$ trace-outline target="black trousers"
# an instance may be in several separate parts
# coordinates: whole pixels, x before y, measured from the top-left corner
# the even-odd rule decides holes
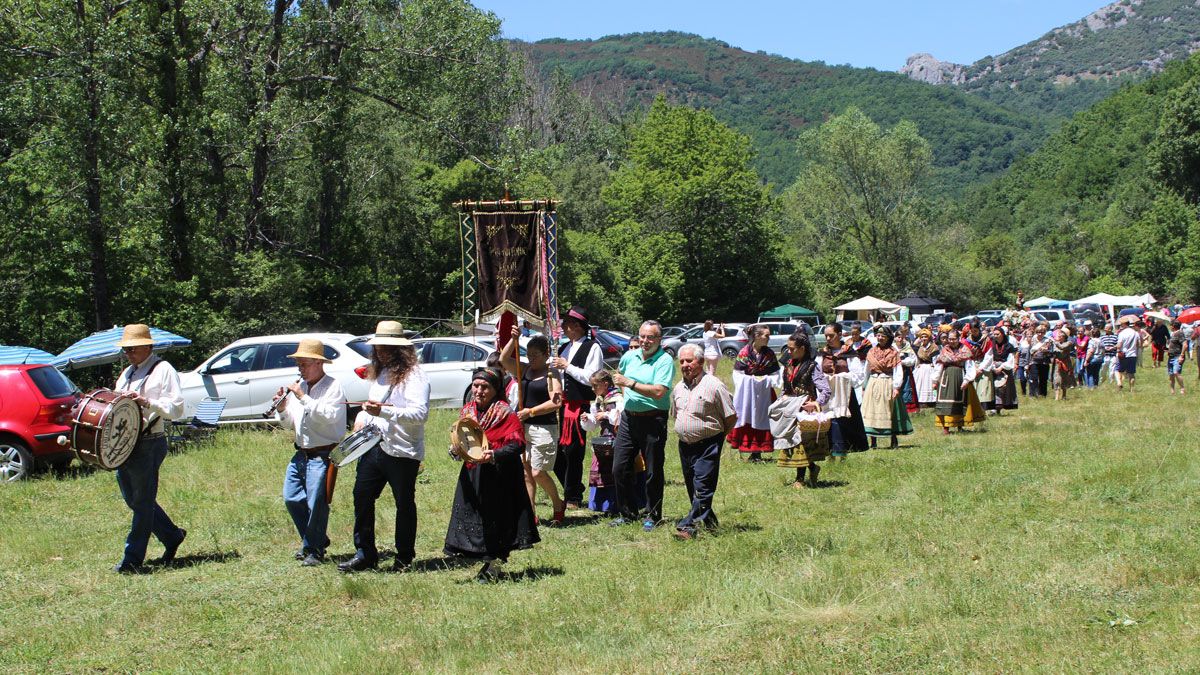
[[[554,472],[563,488],[564,493],[563,497],[564,501],[579,504],[583,502],[584,487],[583,480],[583,465],[586,453],[586,437],[577,420],[574,424],[577,428],[573,437],[579,439],[579,442],[570,444],[559,444],[555,461]]]
[[[374,563],[378,560],[375,531],[375,503],[381,494],[385,485],[390,485],[396,506],[395,531],[396,560],[410,564],[415,556],[415,544],[417,524],[417,514],[415,500],[415,486],[420,462],[414,459],[394,457],[385,453],[377,446],[366,453],[359,461],[353,493],[355,516],[353,535],[357,554],[369,562]]]
[[[694,530],[698,523],[710,528],[718,526],[718,520],[713,510],[712,504],[719,477],[721,452],[725,435],[718,434],[714,436],[695,443],[687,443],[680,441],[678,447],[684,481],[691,501],[691,508],[688,514],[676,524],[679,529]]]
[[[635,478],[636,458],[640,452],[646,463],[646,518],[656,522],[662,520],[662,505],[664,486],[665,445],[667,438],[667,411],[650,415],[633,415],[627,411],[622,413],[621,420],[614,442],[613,474],[615,486],[615,499],[619,513],[623,517],[631,519],[639,516],[635,509],[636,500],[634,495],[637,488]]]

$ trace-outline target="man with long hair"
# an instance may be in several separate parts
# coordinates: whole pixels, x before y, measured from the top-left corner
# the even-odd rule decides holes
[[[378,324],[375,335],[368,343],[373,347],[368,376],[372,383],[362,410],[370,416],[367,423],[378,427],[382,435],[381,443],[370,450],[359,460],[353,493],[355,512],[354,532],[355,556],[337,567],[343,572],[360,571],[377,567],[379,556],[375,539],[375,504],[385,485],[390,485],[396,503],[395,534],[396,553],[392,569],[400,572],[409,568],[414,558],[417,522],[415,487],[419,468],[425,453],[424,427],[429,415],[430,384],[424,372],[419,368],[413,343],[405,336],[400,322],[383,321]]]

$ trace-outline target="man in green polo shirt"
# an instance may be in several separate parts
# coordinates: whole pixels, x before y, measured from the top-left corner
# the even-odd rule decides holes
[[[640,349],[628,351],[621,359],[618,374],[614,375],[614,383],[624,389],[624,409],[614,442],[613,474],[615,485],[615,500],[620,516],[610,524],[617,525],[636,522],[639,515],[634,509],[636,457],[641,453],[646,465],[646,483],[647,511],[644,515],[643,529],[649,531],[662,521],[665,447],[668,430],[667,419],[670,406],[669,391],[675,375],[675,363],[672,357],[661,349],[662,328],[658,321],[648,320],[639,329]]]

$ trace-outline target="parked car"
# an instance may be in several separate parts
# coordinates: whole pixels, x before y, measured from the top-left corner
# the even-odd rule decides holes
[[[931,315],[925,318],[921,325],[935,328],[941,325],[949,323],[952,324],[958,319],[957,314],[953,312],[945,312]]]
[[[55,368],[47,365],[0,365],[0,444],[0,483],[27,478],[40,463],[61,466],[69,463],[73,455],[70,449],[57,444],[58,436],[70,434],[71,409],[79,399],[79,390],[69,379]]]
[[[342,386],[349,401],[364,401],[370,385],[355,373],[355,369],[366,365],[368,361],[348,344],[355,336],[339,333],[308,333],[251,337],[235,341],[204,361],[194,370],[179,374],[185,405],[184,418],[191,417],[200,401],[206,397],[224,397],[227,404],[221,416],[221,423],[262,421],[262,413],[268,408],[278,389],[295,382],[299,376],[295,362],[288,355],[295,352],[301,339],[314,338],[324,342],[326,357],[332,360],[325,367],[326,373],[336,378]]]
[[[1061,321],[1065,321],[1074,325],[1074,315],[1071,310],[1053,309],[1037,309],[1030,312],[1036,321],[1046,321],[1050,323],[1052,327]]]
[[[430,406],[434,408],[457,408],[464,404],[469,393],[472,374],[476,369],[486,367],[488,355],[497,350],[492,337],[452,336],[436,338],[421,338],[413,340],[419,363],[431,385]],[[366,359],[370,358],[372,346],[367,343],[374,334],[367,334],[353,339],[349,345]],[[522,337],[519,341],[519,351],[522,361],[526,361],[526,346],[530,338]]]
[[[989,309],[987,310],[981,310],[976,313],[976,316],[983,320],[995,317],[996,318],[1001,318],[1005,311],[1001,309]]]
[[[680,335],[689,329],[683,326],[667,326],[662,328],[662,335],[664,339]]]
[[[749,324],[741,323],[725,323],[724,326],[725,338],[718,342],[723,355],[733,358],[750,341],[744,332],[744,328]],[[662,349],[673,357],[677,354],[679,347],[688,342],[700,342],[703,337],[703,325],[699,324],[689,329],[682,334],[671,338],[664,338],[661,345]]]
[[[622,356],[629,348],[630,338],[614,331],[592,328],[592,336],[600,345],[603,351],[605,366],[615,368],[619,363]]]

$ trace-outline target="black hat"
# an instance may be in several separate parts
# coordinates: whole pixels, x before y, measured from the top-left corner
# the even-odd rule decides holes
[[[587,317],[587,312],[585,308],[578,305],[572,306],[562,319],[564,323],[568,320],[574,320],[582,323],[584,328],[586,329],[590,327],[590,323]]]

